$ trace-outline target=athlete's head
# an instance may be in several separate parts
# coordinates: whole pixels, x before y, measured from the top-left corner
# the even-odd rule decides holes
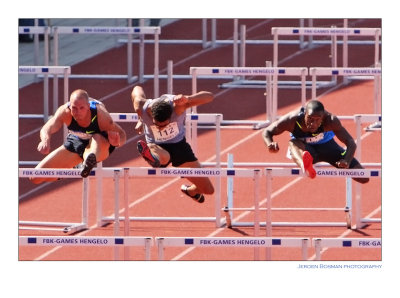
[[[305,109],[305,122],[307,129],[311,132],[315,132],[321,124],[322,122],[325,110],[323,104],[319,101],[315,100],[311,100],[306,104]]]
[[[85,90],[79,89],[72,92],[70,98],[70,103],[69,107],[71,111],[72,116],[78,121],[80,120],[84,120],[87,116],[87,115],[90,111],[89,97],[87,92]]]
[[[165,100],[166,98],[167,97],[161,96],[158,100],[153,103],[151,107],[151,113],[153,118],[153,122],[156,126],[161,127],[168,125],[173,111],[173,108],[169,102]]]

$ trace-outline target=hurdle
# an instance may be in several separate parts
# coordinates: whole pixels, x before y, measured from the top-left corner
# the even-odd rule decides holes
[[[19,236],[19,246],[48,246],[52,247],[65,246],[71,246],[76,247],[76,246],[109,247],[114,247],[116,251],[121,247],[127,248],[136,246],[137,247],[144,247],[145,253],[145,260],[150,260],[151,256],[150,248],[153,246],[153,237],[122,237],[100,236]],[[114,260],[120,260],[118,255],[114,254]],[[128,260],[128,258],[124,258],[124,260]]]
[[[328,167],[326,162],[315,166],[317,177],[342,177],[346,179],[346,191],[345,206],[341,208],[323,207],[301,207],[272,208],[272,183],[273,177],[305,177],[300,168],[293,168],[293,164],[289,163],[261,163],[260,165],[264,166],[269,165],[274,167],[266,168],[263,174],[266,178],[266,197],[263,202],[255,201],[254,207],[233,207],[233,195],[232,186],[228,188],[228,205],[224,208],[226,219],[225,221],[230,224],[229,227],[250,227],[254,226],[257,231],[259,226],[266,227],[267,237],[272,235],[272,227],[276,226],[281,227],[290,227],[294,226],[309,227],[315,227],[319,226],[326,227],[344,227],[351,228],[353,215],[351,187],[351,177],[376,178],[381,176],[381,170],[376,167],[381,165],[377,163],[362,164],[368,169],[340,169]],[[344,212],[346,222],[271,222],[272,211],[337,211]],[[258,223],[252,222],[240,222],[233,219],[233,211],[253,211],[257,213],[261,211],[266,212],[267,221],[262,221]],[[357,193],[358,189],[356,187],[356,222],[362,222],[359,204],[361,200],[361,195]],[[257,166],[258,164],[254,163],[250,164],[246,163],[233,163],[229,163],[235,167],[246,166]],[[266,202],[267,207],[263,208],[259,207]]]
[[[43,118],[46,123],[49,117],[49,83],[48,78],[50,74],[54,77],[58,75],[64,75],[64,102],[68,101],[69,93],[69,77],[71,73],[71,66],[44,66],[19,66],[19,74],[24,75],[33,75],[44,74],[44,79],[43,114],[19,114],[19,118]],[[58,94],[53,93],[53,112],[54,114],[58,107]]]
[[[312,238],[312,245],[315,249],[316,260],[321,260],[321,252],[323,247],[332,248],[374,248],[379,249],[382,247],[382,243],[381,238]],[[347,266],[352,266],[351,264]]]
[[[283,238],[261,237],[156,237],[155,239],[158,249],[158,260],[164,260],[164,251],[166,247],[239,247],[243,248],[250,247],[258,248],[262,247],[271,248],[296,247],[301,248],[302,260],[307,260],[307,250],[311,242],[309,238]],[[254,255],[254,260],[259,260],[257,254]],[[267,261],[271,259],[267,257]]]
[[[38,26],[38,19],[35,19],[35,26],[19,26],[18,28],[19,34],[33,34],[34,36],[34,65],[40,65],[39,60],[39,34],[43,34],[44,38],[44,44],[43,48],[44,52],[43,56],[44,58],[44,65],[48,65],[49,63],[49,35],[51,31],[50,27],[48,26]]]
[[[82,179],[82,216],[81,214],[82,221],[78,223],[60,222],[27,221],[19,221],[19,229],[34,230],[62,231],[65,233],[73,233],[88,229],[88,207],[89,186],[88,179],[83,179],[80,175],[81,170],[77,169],[65,169],[59,168],[51,169],[45,168],[41,169],[27,168],[19,168],[19,177],[22,178],[38,177],[43,178],[48,178],[50,177],[67,179],[76,178]],[[93,177],[97,174],[93,170],[88,177]]]
[[[375,38],[374,44],[375,48],[374,59],[374,64],[379,63],[379,48],[380,42],[379,38],[381,35],[381,28],[342,28],[330,27],[332,28],[322,27],[321,28],[315,27],[304,28],[296,27],[274,27],[270,29],[274,39],[273,50],[273,66],[278,68],[278,41],[280,35],[303,36],[330,36],[332,39],[332,67],[337,67],[337,60],[336,62],[337,55],[337,42],[336,40],[337,36],[342,36],[347,37],[352,36],[367,36]],[[344,52],[343,59],[343,65],[347,67],[348,63],[347,48],[348,42],[346,38],[343,43]]]
[[[114,183],[118,186],[120,177],[125,179],[143,177],[151,178],[170,177],[202,177],[219,178],[223,177],[246,178],[252,178],[256,181],[261,177],[259,169],[244,169],[212,168],[159,168],[137,167],[131,167],[129,168],[101,168],[104,177],[114,177]],[[101,224],[112,222],[118,224],[119,221],[124,221],[127,227],[130,221],[177,222],[215,222],[216,227],[221,227],[226,224],[225,219],[221,219],[221,191],[218,183],[215,186],[215,216],[211,217],[127,217],[127,212],[123,217],[119,215],[119,192],[115,194],[115,212],[114,217],[106,217],[100,216],[100,220]],[[123,198],[126,213],[129,208],[129,193],[126,180],[124,184]],[[259,183],[254,183],[254,194],[255,200],[258,200],[259,188]],[[116,185],[115,190],[119,188]],[[115,233],[118,232],[116,227]],[[119,173],[116,176],[115,172]]]
[[[359,68],[337,67],[331,67],[333,68],[325,67],[313,67],[309,69],[309,73],[312,77],[312,97],[313,101],[317,97],[316,90],[316,82],[317,76],[339,76],[352,77],[357,76],[357,78],[363,77],[365,79],[374,79],[374,113],[379,114],[381,113],[381,67],[367,68]]]
[[[283,227],[288,226],[323,226],[342,227],[340,226],[348,227],[348,222],[296,222],[298,223],[290,222],[271,222],[272,200],[272,177],[305,177],[306,175],[298,168],[280,168],[267,168],[265,172],[267,187],[267,195],[266,200],[267,204],[266,211],[266,216],[267,236],[270,236],[272,232],[271,226],[279,226]],[[374,178],[381,177],[381,169],[348,169],[326,168],[317,168],[316,171],[317,174],[316,179],[321,178],[333,178],[331,177],[344,178],[350,177],[357,178]],[[333,209],[329,208],[319,208],[315,210],[333,210],[351,212],[351,202],[347,200],[345,208],[339,208]],[[307,210],[311,210],[311,208],[307,208]]]
[[[308,69],[304,67],[249,67],[190,67],[190,73],[192,76],[192,93],[197,93],[197,78],[201,78],[203,76],[225,76],[228,78],[233,78],[236,76],[263,76],[267,78],[264,85],[266,89],[266,121],[272,121],[276,119],[277,113],[277,97],[278,87],[276,83],[277,82],[276,78],[279,76],[301,76],[301,101],[304,105],[306,101],[306,76],[308,73]],[[192,113],[197,113],[196,107],[192,107]],[[194,134],[195,127],[192,125],[192,134]]]

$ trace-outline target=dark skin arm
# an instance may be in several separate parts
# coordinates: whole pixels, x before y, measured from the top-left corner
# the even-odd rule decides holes
[[[357,146],[354,140],[347,130],[343,127],[339,119],[335,115],[329,114],[328,115],[325,120],[324,126],[326,130],[332,130],[336,136],[342,143],[346,145],[347,149],[346,150],[346,154],[343,159],[340,160],[336,163],[339,168],[348,168],[354,156]]]
[[[264,142],[268,148],[269,152],[274,153],[279,151],[279,147],[278,143],[273,140],[273,136],[282,134],[283,132],[288,131],[293,131],[296,120],[296,117],[298,113],[297,111],[294,111],[283,116],[274,122],[269,125],[264,131],[262,135],[263,137]]]

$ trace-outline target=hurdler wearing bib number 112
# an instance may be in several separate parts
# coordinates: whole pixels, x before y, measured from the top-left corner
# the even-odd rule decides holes
[[[144,91],[141,86],[135,86],[131,93],[131,98],[134,110],[138,115],[139,119],[135,128],[136,131],[140,134],[144,133],[145,140],[139,140],[137,144],[137,149],[144,159],[154,168],[163,167],[167,167],[171,162],[173,167],[192,168],[201,168],[201,165],[193,152],[191,147],[187,142],[185,136],[185,125],[186,109],[195,106],[203,105],[212,101],[214,97],[212,93],[205,91],[201,91],[191,95],[179,95],[165,94],[158,98],[154,99],[146,99]],[[210,195],[214,193],[213,185],[208,177],[186,177],[193,184],[181,186],[181,191],[198,203],[203,203],[205,200],[204,195]]]

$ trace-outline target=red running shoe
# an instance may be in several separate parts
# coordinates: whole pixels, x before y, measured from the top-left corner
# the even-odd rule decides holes
[[[140,139],[137,143],[137,148],[139,152],[146,161],[153,167],[155,167],[155,168],[160,166],[160,162],[157,158],[152,155],[150,150],[145,141],[141,140]]]
[[[303,162],[304,170],[308,177],[312,178],[313,180],[316,176],[316,172],[314,168],[313,167],[313,158],[309,152],[308,151],[304,151],[303,154]]]

